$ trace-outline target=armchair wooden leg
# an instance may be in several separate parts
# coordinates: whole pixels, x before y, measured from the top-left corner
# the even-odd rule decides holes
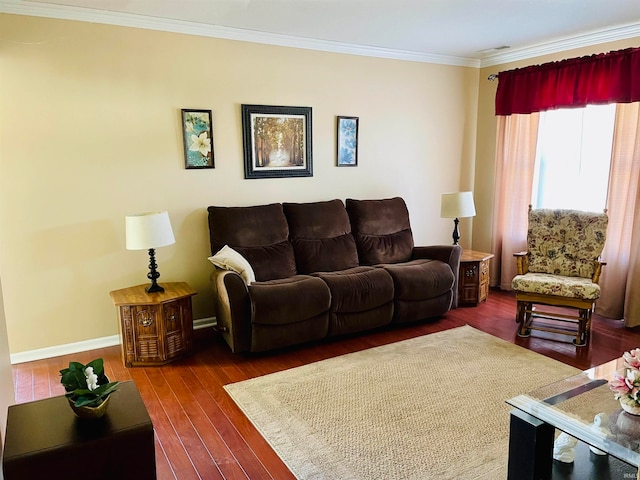
[[[524,320],[524,302],[521,301],[517,301],[516,324],[517,323],[521,324]]]
[[[530,310],[530,304],[522,301],[517,301],[517,315],[516,320],[520,325],[518,330],[517,335],[521,337],[529,337],[531,332],[530,327],[531,316],[527,312],[527,310]]]
[[[573,342],[575,346],[581,347],[587,345],[587,339],[589,334],[591,313],[590,309],[579,309],[579,315],[578,326],[576,338]]]

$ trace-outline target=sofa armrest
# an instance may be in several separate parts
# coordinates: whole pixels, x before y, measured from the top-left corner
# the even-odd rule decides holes
[[[458,281],[460,261],[462,249],[459,245],[435,245],[433,246],[420,246],[414,247],[412,254],[412,259],[428,259],[439,260],[449,265],[454,275],[453,297],[451,309],[457,308],[458,300]]]
[[[215,298],[217,328],[234,353],[249,351],[251,346],[251,303],[246,284],[240,275],[235,272],[216,268],[211,274],[210,279],[212,288]]]

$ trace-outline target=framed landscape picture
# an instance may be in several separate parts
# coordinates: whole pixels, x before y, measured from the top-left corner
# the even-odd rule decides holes
[[[313,175],[312,162],[312,107],[301,107],[250,105],[242,104],[243,141],[245,165],[245,178],[309,177]]]
[[[185,168],[190,169],[195,169],[214,168],[213,135],[212,114],[211,110],[204,110],[182,109],[182,122],[184,145]]]
[[[358,166],[358,127],[359,117],[337,116],[337,166]]]

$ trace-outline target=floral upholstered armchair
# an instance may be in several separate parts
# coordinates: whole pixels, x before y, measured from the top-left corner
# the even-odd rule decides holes
[[[575,336],[573,343],[579,347],[587,344],[594,305],[600,294],[599,279],[603,263],[599,260],[604,246],[608,221],[607,214],[567,210],[533,209],[529,206],[527,239],[528,251],[515,254],[518,274],[511,283],[516,293],[517,307],[516,321],[520,324],[518,336],[528,337],[532,329]],[[577,314],[559,313],[558,308],[551,311],[540,311],[535,305],[565,307],[577,310]],[[573,323],[576,328],[566,326]]]

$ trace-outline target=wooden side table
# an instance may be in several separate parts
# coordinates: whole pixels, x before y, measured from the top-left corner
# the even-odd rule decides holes
[[[164,292],[150,293],[145,292],[146,284],[109,292],[113,302],[118,309],[119,326],[122,345],[122,356],[125,367],[140,366],[162,365],[190,352],[192,345],[193,325],[191,297],[197,293],[186,282],[163,283]]]
[[[470,250],[463,250],[460,262],[458,292],[458,306],[476,306],[487,299],[489,288],[490,269],[489,260],[495,256],[491,253],[487,253]]]
[[[3,455],[4,480],[90,478],[94,480],[156,480],[154,433],[153,425],[134,382],[128,381],[121,383],[117,391],[112,394],[108,410],[104,417],[94,420],[80,420],[73,413],[65,396],[59,396],[8,407],[5,445]]]

